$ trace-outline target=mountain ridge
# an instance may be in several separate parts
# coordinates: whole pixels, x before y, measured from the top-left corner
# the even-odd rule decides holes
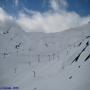
[[[89,46],[90,40],[90,23],[86,24],[86,25],[75,28],[61,32],[51,33],[36,32],[32,32],[28,33],[22,30],[23,29],[16,24],[15,23],[13,27],[11,22],[10,25],[3,25],[0,31],[0,87],[5,86],[17,86],[21,89],[19,90],[56,90],[60,89],[65,90],[89,90],[90,88],[90,79],[89,81],[90,75],[89,69],[90,67],[90,44]]]

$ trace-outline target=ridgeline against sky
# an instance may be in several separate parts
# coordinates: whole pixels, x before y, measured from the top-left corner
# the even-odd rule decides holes
[[[90,21],[90,0],[0,0],[0,21],[2,20],[6,21],[5,20],[11,18],[15,20],[24,30],[29,31],[34,31],[51,32],[57,32],[69,29],[70,28],[75,27],[80,25],[85,24]]]

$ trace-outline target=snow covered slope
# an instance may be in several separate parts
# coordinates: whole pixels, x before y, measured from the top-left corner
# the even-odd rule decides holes
[[[6,87],[11,87],[11,88],[15,87],[19,87],[16,89],[23,90],[90,90],[90,64],[90,23],[89,23],[85,25],[62,32],[58,33],[50,33],[48,34],[40,32],[33,32],[27,33],[22,30],[16,23],[10,22],[6,22],[6,24],[2,25],[0,23],[0,88],[2,89]]]

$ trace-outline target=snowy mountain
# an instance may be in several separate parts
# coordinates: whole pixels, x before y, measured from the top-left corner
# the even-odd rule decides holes
[[[62,32],[54,33],[33,32],[28,33],[23,30],[22,29],[21,27],[11,21],[9,23],[8,20],[5,24],[1,24],[0,22],[0,88],[3,89],[12,87],[11,88],[11,89],[14,87],[19,90],[90,90],[90,64],[90,23],[87,24],[76,28],[72,28],[68,30]]]

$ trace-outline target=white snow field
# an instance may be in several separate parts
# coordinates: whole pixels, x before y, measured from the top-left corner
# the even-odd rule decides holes
[[[82,26],[61,32],[53,33],[33,32],[28,33],[21,29],[17,24],[12,22],[13,21],[7,21],[4,25],[0,23],[0,90],[6,90],[5,87],[18,87],[15,89],[7,89],[10,90],[58,90],[90,90],[90,23],[87,24]]]

